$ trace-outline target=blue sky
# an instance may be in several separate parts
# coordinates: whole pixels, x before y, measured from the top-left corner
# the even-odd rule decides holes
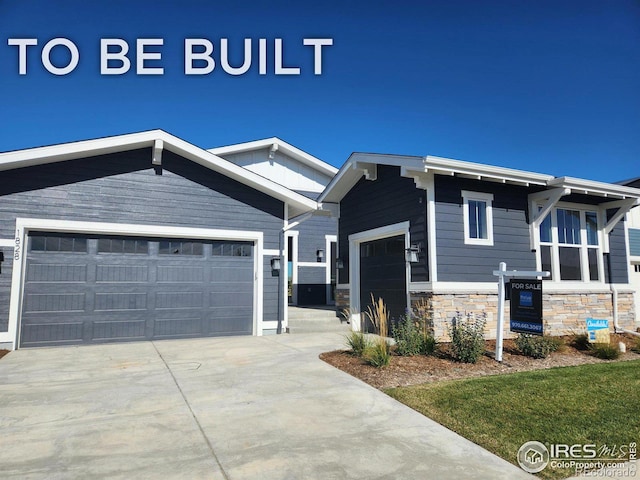
[[[640,176],[640,2],[632,0],[378,1],[161,1],[0,0],[0,151],[4,151],[160,128],[204,148],[276,136],[338,167],[355,151],[441,156],[545,173],[611,181]],[[47,72],[40,59],[43,46],[56,36],[70,39],[79,49],[79,64],[69,75],[57,76]],[[207,38],[214,44],[215,70],[207,76],[185,76],[183,54],[184,38]],[[132,70],[123,75],[100,75],[100,42],[102,38],[123,38],[131,47]],[[147,65],[164,67],[164,75],[137,75],[135,71],[135,44],[137,38],[163,38],[164,46],[149,49],[163,56]],[[228,38],[231,64],[242,64],[243,38],[252,38],[254,58],[248,73],[231,77],[219,66],[220,38]],[[302,38],[333,38],[333,46],[323,48],[323,75],[314,75],[312,48],[302,46]],[[274,75],[273,38],[283,38],[284,66],[300,66],[300,76]],[[7,44],[9,38],[36,38],[39,45],[27,48],[27,75],[18,75],[18,48]],[[268,75],[259,75],[257,58],[258,38],[268,39]],[[52,50],[52,63],[62,67],[69,59],[62,46]]]

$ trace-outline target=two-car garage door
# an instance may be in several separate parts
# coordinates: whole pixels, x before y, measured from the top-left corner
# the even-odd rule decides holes
[[[85,235],[73,234],[31,233],[29,237],[20,332],[20,347],[35,346],[231,335],[252,334],[254,322],[254,246],[253,242]]]

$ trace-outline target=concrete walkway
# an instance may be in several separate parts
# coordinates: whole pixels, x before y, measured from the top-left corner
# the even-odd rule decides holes
[[[466,479],[505,479],[532,478],[521,470],[491,454],[356,379],[318,360],[318,353],[342,347],[345,339],[337,333],[224,338],[19,350],[0,360],[0,469],[3,478],[38,479],[98,478],[211,479]]]

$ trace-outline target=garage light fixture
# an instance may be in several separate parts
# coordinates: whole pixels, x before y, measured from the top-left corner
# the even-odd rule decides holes
[[[324,250],[320,249],[319,248],[316,252],[317,262],[322,262],[324,258]]]
[[[341,258],[337,258],[336,261],[336,267],[337,269],[341,269],[344,268],[344,262]]]
[[[407,248],[405,251],[405,258],[407,262],[412,263],[416,263],[420,260],[419,259],[418,255],[420,250],[419,245],[411,245],[411,247]]]
[[[270,262],[271,264],[272,276],[278,276],[281,269],[281,262],[279,257],[273,257]]]

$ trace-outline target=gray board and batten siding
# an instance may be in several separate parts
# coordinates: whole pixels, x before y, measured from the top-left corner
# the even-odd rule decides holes
[[[170,152],[164,151],[162,168],[151,166],[151,148],[130,151],[4,171],[0,185],[0,238],[13,238],[16,217],[95,222],[170,226],[241,231],[263,231],[264,249],[279,249],[284,215],[283,202]],[[263,312],[265,320],[274,320],[283,313],[278,311],[279,277],[270,276],[269,258],[264,258],[264,297]],[[0,295],[8,291],[11,275],[10,262],[5,261],[0,276]],[[0,328],[7,329],[8,301],[0,300]]]
[[[338,284],[349,284],[349,244],[348,239],[349,235],[406,221],[410,221],[410,235],[412,244],[421,244],[422,250],[419,256],[419,262],[411,265],[412,281],[428,281],[428,275],[426,229],[426,191],[415,187],[414,180],[400,176],[400,167],[378,164],[377,169],[377,180],[371,181],[361,178],[357,183],[344,197],[340,203],[339,236],[339,256],[345,266],[338,273]]]

